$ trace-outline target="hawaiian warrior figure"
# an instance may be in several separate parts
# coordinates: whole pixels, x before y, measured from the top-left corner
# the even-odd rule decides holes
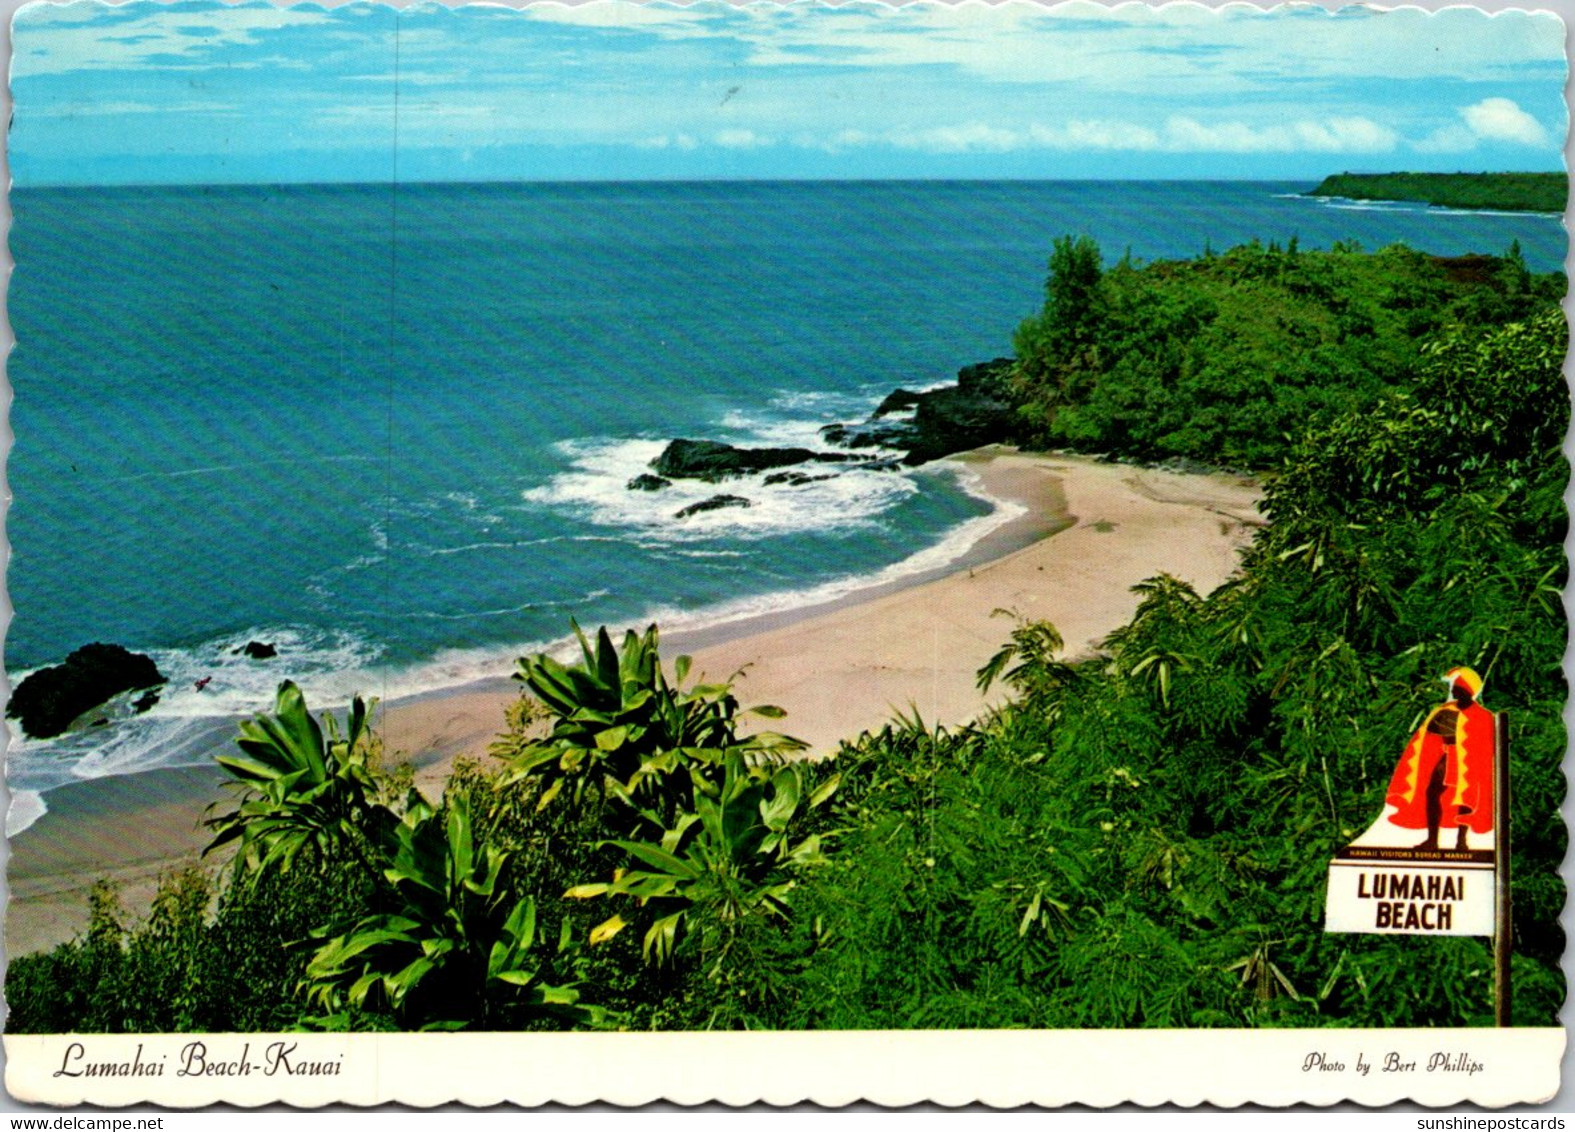
[[[1467,830],[1483,835],[1492,831],[1495,742],[1494,715],[1476,702],[1484,681],[1470,668],[1454,668],[1444,678],[1450,689],[1451,701],[1434,709],[1406,746],[1385,800],[1397,808],[1388,820],[1405,829],[1427,829],[1427,839],[1415,847],[1424,850],[1440,849],[1440,831],[1457,830],[1454,850],[1467,849]]]

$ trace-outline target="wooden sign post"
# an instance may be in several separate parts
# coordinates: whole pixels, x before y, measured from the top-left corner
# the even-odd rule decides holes
[[[1495,806],[1494,825],[1497,848],[1495,863],[1495,973],[1494,982],[1495,1004],[1495,1024],[1500,1027],[1511,1026],[1512,1004],[1511,957],[1513,949],[1512,911],[1511,904],[1509,743],[1507,713],[1499,712],[1495,722],[1494,802]]]

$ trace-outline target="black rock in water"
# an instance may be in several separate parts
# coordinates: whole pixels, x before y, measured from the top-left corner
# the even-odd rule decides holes
[[[827,443],[850,449],[881,447],[904,448],[913,433],[912,426],[906,422],[872,421],[860,424],[837,424],[821,427],[820,433]],[[857,458],[849,456],[843,458],[849,460]],[[823,455],[821,459],[829,458]]]
[[[833,479],[833,474],[811,475],[803,472],[790,470],[772,473],[764,478],[763,484],[768,486],[775,485],[799,486],[809,483]]]
[[[233,654],[246,656],[252,659],[269,659],[277,656],[277,648],[271,643],[258,642],[254,640],[249,642],[245,645],[232,650]]]
[[[1012,438],[1016,417],[1010,403],[1010,380],[1015,364],[1011,358],[999,358],[959,369],[957,384],[920,393],[900,388],[888,395],[866,422],[828,424],[819,430],[826,443],[845,449],[881,448],[903,452],[902,462],[909,466]],[[644,474],[628,481],[630,490],[657,490],[673,479],[695,479],[711,483],[808,463],[844,463],[883,470],[890,465],[864,454],[818,452],[805,448],[742,448],[712,440],[674,439],[650,465],[656,475]],[[797,485],[819,478],[800,472],[792,477],[774,474],[766,483]],[[889,414],[912,409],[912,419],[885,420]],[[695,512],[688,507],[680,515]]]
[[[15,689],[5,714],[20,721],[24,733],[35,738],[49,738],[63,733],[73,720],[101,705],[119,693],[164,684],[166,680],[149,657],[112,644],[92,643],[73,651],[62,664],[43,668],[25,678]]]
[[[682,439],[675,439],[651,465],[658,475],[672,479],[685,478],[715,482],[752,473],[824,459],[841,460],[846,458],[832,454],[818,454],[806,448],[740,448],[714,441]]]
[[[675,518],[682,519],[700,513],[732,507],[739,507],[746,508],[752,506],[751,500],[736,495],[720,494],[681,509],[675,514]]]
[[[160,696],[158,692],[150,690],[133,702],[131,706],[138,713],[145,713],[160,701]]]

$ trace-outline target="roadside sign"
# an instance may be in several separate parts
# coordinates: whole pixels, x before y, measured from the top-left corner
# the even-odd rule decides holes
[[[1332,932],[1475,936],[1494,936],[1499,879],[1497,800],[1502,718],[1477,702],[1483,681],[1471,669],[1457,668],[1445,675],[1450,699],[1430,712],[1404,749],[1386,794],[1384,812],[1365,832],[1336,854],[1329,867],[1325,930]]]

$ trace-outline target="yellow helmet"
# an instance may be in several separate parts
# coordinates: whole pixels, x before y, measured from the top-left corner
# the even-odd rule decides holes
[[[1475,671],[1468,667],[1456,667],[1447,672],[1443,678],[1453,692],[1454,687],[1457,683],[1466,688],[1470,695],[1474,698],[1480,694],[1484,681]]]

